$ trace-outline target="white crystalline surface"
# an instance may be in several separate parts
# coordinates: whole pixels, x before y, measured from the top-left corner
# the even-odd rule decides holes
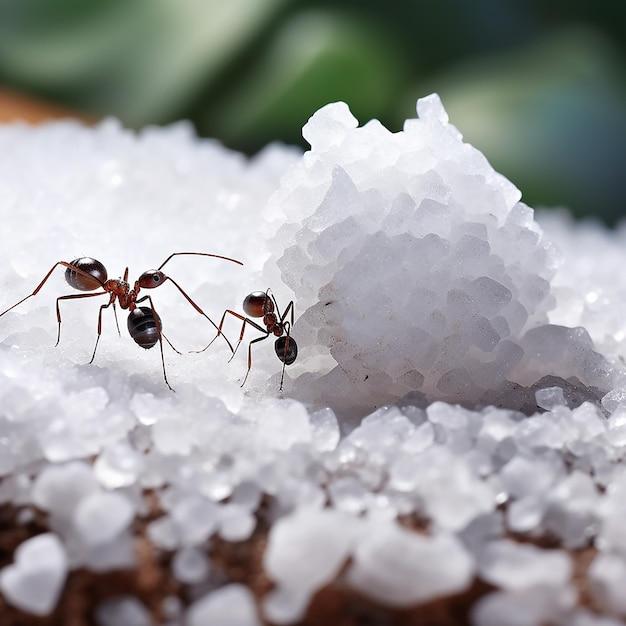
[[[231,584],[220,589],[209,593],[197,601],[190,607],[187,618],[187,626],[205,626],[209,624],[219,624],[223,626],[260,626],[260,622],[257,614],[252,595],[248,589],[238,584]]]
[[[558,587],[567,583],[571,576],[571,566],[570,559],[566,553],[553,550],[542,550],[531,545],[525,545],[506,540],[489,543],[479,556],[478,568],[482,578],[491,583],[506,589],[523,589],[541,585]]]
[[[67,557],[63,545],[55,535],[49,533],[36,536],[22,543],[16,551],[14,564],[5,567],[0,573],[0,590],[6,599],[13,605],[30,613],[38,615],[46,615],[54,608],[63,587],[68,568]]]
[[[131,281],[175,251],[204,251],[242,258],[244,269],[220,260],[179,257],[165,269],[216,322],[226,307],[239,310],[247,292],[271,288],[282,308],[294,298],[299,359],[287,369],[284,395],[277,392],[281,369],[270,339],[253,346],[253,369],[243,390],[248,340],[261,336],[247,328],[244,343],[231,363],[224,340],[199,355],[185,352],[205,346],[215,331],[171,285],[150,292],[169,338],[185,355],[164,349],[173,394],[163,385],[158,348],[144,352],[127,336],[124,311],[118,310],[123,337],[117,337],[111,310],[104,311],[103,333],[94,365],[88,366],[96,333],[99,298],[61,301],[62,341],[56,349],[55,297],[73,292],[57,269],[39,295],[0,319],[0,507],[27,528],[36,515],[50,531],[23,541],[0,570],[2,600],[29,614],[52,613],[72,570],[107,571],[137,567],[136,532],[142,525],[155,550],[164,554],[185,599],[163,596],[163,612],[172,624],[239,626],[297,623],[320,591],[333,584],[386,608],[412,608],[482,590],[470,612],[474,625],[616,626],[626,614],[622,588],[626,569],[626,385],[619,359],[626,357],[626,293],[624,233],[571,222],[563,215],[541,216],[550,235],[547,239],[518,194],[450,124],[437,97],[418,102],[418,117],[393,134],[374,121],[360,128],[344,104],[319,110],[303,131],[312,148],[307,154],[273,145],[252,161],[193,135],[185,125],[133,134],[110,120],[92,129],[65,122],[40,127],[0,126],[0,311],[31,292],[54,262],[89,255],[103,262],[115,278],[129,265]],[[254,554],[273,587],[263,597],[231,577],[214,552],[228,543],[236,554]],[[145,599],[122,594],[92,608],[101,625],[151,621]],[[231,318],[224,330],[235,341],[241,325]]]
[[[310,510],[303,507],[302,510],[277,522],[273,528],[264,561],[265,569],[278,586],[267,598],[265,604],[266,614],[271,621],[277,623],[288,623],[303,616],[311,596],[327,582],[335,577],[350,554],[363,525],[360,520],[339,512],[330,510]]]
[[[417,102],[418,119],[407,120],[402,132],[392,133],[375,120],[360,127],[344,103],[330,104],[318,111],[305,126],[302,133],[312,148],[283,182],[271,203],[271,210],[285,220],[276,238],[274,260],[285,283],[292,289],[302,314],[298,327],[301,344],[310,350],[313,369],[324,356],[330,370],[322,385],[343,387],[352,400],[371,404],[393,401],[417,389],[429,398],[467,402],[488,399],[490,393],[512,383],[531,385],[546,375],[576,378],[587,385],[607,390],[612,380],[611,366],[596,352],[587,332],[570,319],[571,328],[547,324],[556,300],[550,284],[555,271],[556,257],[515,186],[494,171],[482,153],[462,141],[461,133],[451,125],[437,95],[432,95]]]
[[[96,615],[98,626],[119,626],[123,625],[134,626],[151,626],[152,622],[149,612],[139,601],[132,597],[122,597],[106,601],[99,606]]]
[[[348,574],[348,579],[355,588],[371,595],[382,602],[401,607],[408,606],[464,590],[469,586],[473,573],[473,564],[470,556],[457,539],[445,534],[428,537],[386,523],[381,525],[373,524],[354,550],[354,563]]]

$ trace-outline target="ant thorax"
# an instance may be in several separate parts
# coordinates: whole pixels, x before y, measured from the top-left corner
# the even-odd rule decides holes
[[[106,291],[119,295],[128,293],[130,289],[129,283],[125,281],[121,279],[111,279],[107,280],[104,287]]]
[[[119,302],[121,309],[133,309],[139,287],[130,290],[130,284],[121,278],[119,279],[110,279],[105,284],[105,290],[115,295]]]

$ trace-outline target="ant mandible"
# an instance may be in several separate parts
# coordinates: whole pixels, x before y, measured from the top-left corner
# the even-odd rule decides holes
[[[273,335],[277,337],[274,345],[276,354],[283,364],[280,384],[280,388],[282,392],[286,365],[294,364],[298,354],[297,343],[290,334],[294,321],[294,304],[291,300],[281,315],[276,299],[268,288],[265,292],[259,291],[248,294],[243,301],[243,310],[249,317],[244,316],[230,309],[226,309],[223,314],[217,330],[217,334],[207,346],[201,350],[193,352],[201,352],[207,349],[221,333],[227,313],[243,321],[238,342],[230,359],[233,359],[243,339],[246,325],[250,325],[265,335],[253,340],[248,344],[248,368],[241,387],[245,385],[252,366],[252,344],[262,341]],[[262,318],[265,328],[255,322],[250,317],[258,318]],[[289,314],[291,321],[285,321]]]
[[[162,331],[162,323],[149,294],[138,298],[141,289],[152,289],[170,281],[199,314],[203,315],[217,330],[217,336],[222,336],[234,354],[233,347],[228,339],[213,321],[172,278],[164,274],[161,270],[173,257],[183,255],[206,256],[225,260],[242,265],[240,261],[220,255],[196,252],[178,252],[172,254],[155,270],[149,270],[142,273],[131,290],[128,280],[128,266],[125,270],[122,279],[108,279],[106,267],[100,262],[90,257],[81,257],[70,262],[58,261],[48,272],[33,292],[1,313],[0,317],[35,295],[40,291],[55,269],[59,266],[66,267],[65,278],[70,286],[80,291],[90,292],[99,288],[103,290],[95,293],[74,294],[61,296],[56,301],[56,311],[58,323],[57,346],[60,340],[61,324],[60,301],[94,297],[109,295],[109,303],[101,305],[98,317],[97,338],[90,363],[94,361],[102,329],[102,311],[109,307],[113,307],[118,333],[119,326],[115,304],[117,299],[121,308],[129,311],[127,323],[129,334],[138,345],[146,349],[152,348],[159,341],[165,384],[173,391],[167,379],[163,350],[163,337],[173,350],[180,354]],[[150,303],[150,307],[138,305],[146,300]]]

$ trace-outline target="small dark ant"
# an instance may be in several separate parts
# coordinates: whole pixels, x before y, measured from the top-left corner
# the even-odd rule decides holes
[[[234,357],[243,339],[247,323],[265,335],[251,341],[248,347],[248,368],[241,387],[245,386],[252,364],[252,344],[262,341],[273,335],[277,337],[274,345],[276,354],[283,365],[280,384],[280,388],[282,392],[284,379],[285,367],[294,363],[298,354],[297,343],[290,334],[294,321],[294,304],[291,300],[281,315],[276,299],[268,288],[265,292],[259,291],[248,294],[243,301],[243,310],[249,317],[244,316],[230,309],[225,310],[218,327],[218,333],[208,345],[202,350],[193,352],[201,352],[207,349],[220,334],[227,314],[231,315],[243,321],[238,342],[230,359]],[[253,321],[250,317],[258,318],[262,318],[265,328]],[[290,314],[290,321],[285,320]]]
[[[61,323],[59,301],[110,295],[109,303],[101,305],[98,317],[97,338],[90,363],[94,361],[102,329],[102,311],[109,307],[113,307],[118,333],[120,332],[115,303],[117,299],[121,308],[129,311],[127,323],[129,333],[137,344],[146,349],[152,348],[159,341],[165,384],[173,391],[166,374],[162,340],[163,337],[173,350],[180,354],[162,331],[162,322],[149,295],[138,298],[141,289],[153,289],[170,280],[196,311],[205,317],[217,331],[216,337],[222,335],[234,355],[232,344],[221,330],[176,282],[160,270],[175,256],[184,255],[192,255],[218,258],[242,265],[240,261],[220,255],[195,252],[178,252],[172,254],[155,270],[149,270],[141,274],[131,290],[128,280],[128,266],[121,279],[108,279],[106,269],[102,263],[92,258],[82,257],[69,262],[59,261],[48,272],[32,293],[1,313],[0,317],[38,293],[54,271],[59,265],[66,268],[65,277],[68,284],[79,291],[92,291],[99,288],[104,289],[95,293],[73,294],[59,297],[56,301],[56,311],[58,323],[57,347],[60,341]],[[147,299],[151,307],[136,306]]]

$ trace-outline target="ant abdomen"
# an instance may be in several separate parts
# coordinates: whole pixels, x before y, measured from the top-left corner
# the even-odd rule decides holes
[[[145,349],[153,347],[159,340],[162,327],[160,317],[150,307],[138,307],[129,313],[127,324],[130,335],[137,344]]]
[[[280,336],[275,342],[275,351],[279,359],[286,365],[290,365],[294,363],[298,354],[298,349],[296,341],[290,336]]]
[[[102,286],[107,280],[107,273],[106,269],[102,263],[92,258],[87,257],[83,257],[71,261],[70,265],[75,267],[85,273],[95,277],[92,279],[68,267],[65,272],[65,278],[68,284],[77,290],[86,291],[92,291]]]

